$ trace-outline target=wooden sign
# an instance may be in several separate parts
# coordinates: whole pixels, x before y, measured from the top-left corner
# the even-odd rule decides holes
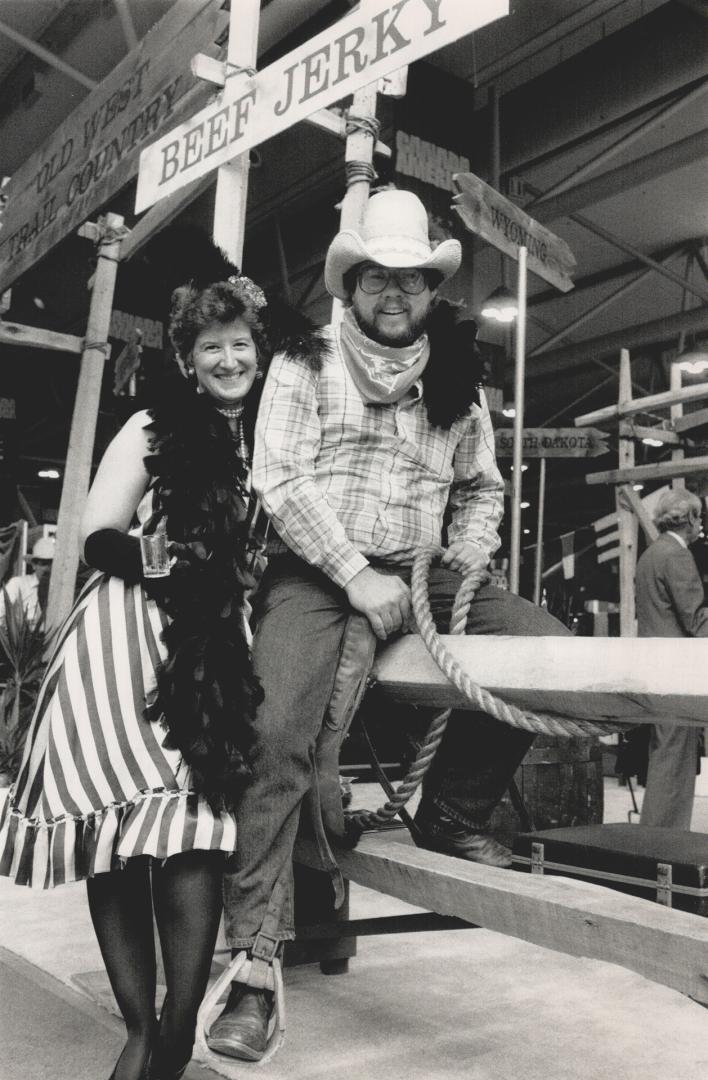
[[[242,74],[229,79],[216,99],[191,119],[156,141],[141,154],[136,213],[326,106],[508,13],[509,0],[476,0],[471,4],[455,0],[369,0],[361,7],[253,77]]]
[[[115,194],[137,173],[140,148],[167,126],[208,99],[210,88],[190,74],[190,57],[200,48],[217,52],[213,43],[228,23],[228,14],[221,10],[223,0],[179,0],[173,8],[63,122],[52,137],[17,170],[6,189],[8,198],[0,234],[0,293]]]
[[[527,265],[529,269],[562,292],[566,292],[573,288],[572,276],[577,263],[567,244],[474,174],[460,173],[452,177],[460,193],[453,197],[453,209],[457,212],[467,229],[485,240],[510,257],[518,260],[518,249],[523,246],[527,249]]]
[[[580,458],[595,457],[607,452],[609,448],[606,444],[607,434],[595,428],[587,428],[580,431],[574,428],[524,428],[522,458]],[[495,430],[496,457],[513,457],[513,428],[502,429]]]

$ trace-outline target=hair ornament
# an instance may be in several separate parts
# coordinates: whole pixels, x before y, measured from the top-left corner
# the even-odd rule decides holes
[[[232,275],[227,279],[230,284],[236,286],[243,299],[251,305],[254,309],[258,310],[267,306],[267,299],[262,289],[251,279],[244,275]]]

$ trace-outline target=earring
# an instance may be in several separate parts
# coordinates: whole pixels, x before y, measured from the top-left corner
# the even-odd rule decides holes
[[[255,375],[255,380],[259,380],[263,379],[264,375],[263,371],[259,370],[258,370]]]

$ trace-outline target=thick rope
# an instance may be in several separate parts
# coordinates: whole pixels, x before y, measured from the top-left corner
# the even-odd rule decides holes
[[[430,547],[419,551],[414,561],[412,575],[412,605],[420,635],[438,666],[452,683],[467,696],[473,708],[510,725],[534,732],[564,737],[602,735],[621,729],[620,725],[529,713],[499,699],[473,681],[449,652],[435,629],[428,598],[428,584],[430,565],[442,552],[442,548]],[[349,811],[345,814],[348,823],[360,829],[384,827],[399,813],[419,787],[436,753],[444,734],[452,709],[447,709],[435,716],[404,779],[385,804],[376,811]],[[454,602],[450,623],[450,635],[464,634],[470,606],[476,590],[470,579],[462,581]]]
[[[434,547],[421,550],[415,557],[412,574],[412,604],[420,634],[436,664],[457,689],[464,693],[474,710],[484,712],[500,721],[531,732],[564,737],[584,737],[605,735],[612,731],[621,729],[621,725],[605,722],[600,723],[586,719],[575,719],[546,714],[531,713],[501,700],[475,682],[449,652],[435,628],[428,599],[428,578],[431,561],[442,553],[442,549]],[[458,609],[462,610],[466,598],[458,593],[453,614],[454,619]],[[465,618],[470,605],[468,601],[464,610]],[[451,625],[451,632],[460,632],[455,628]]]

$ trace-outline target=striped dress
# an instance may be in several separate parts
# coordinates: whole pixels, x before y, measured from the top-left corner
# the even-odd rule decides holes
[[[212,849],[231,854],[235,849],[236,827],[232,813],[214,814],[205,800],[190,788],[190,773],[179,752],[165,747],[166,731],[157,720],[147,720],[144,710],[154,697],[157,667],[167,654],[160,635],[167,617],[138,585],[127,585],[119,578],[97,573],[85,586],[60,632],[38,696],[17,781],[10,790],[0,816],[0,873],[21,884],[46,888],[116,869],[130,856],[149,855],[161,860],[174,854],[195,849]]]

